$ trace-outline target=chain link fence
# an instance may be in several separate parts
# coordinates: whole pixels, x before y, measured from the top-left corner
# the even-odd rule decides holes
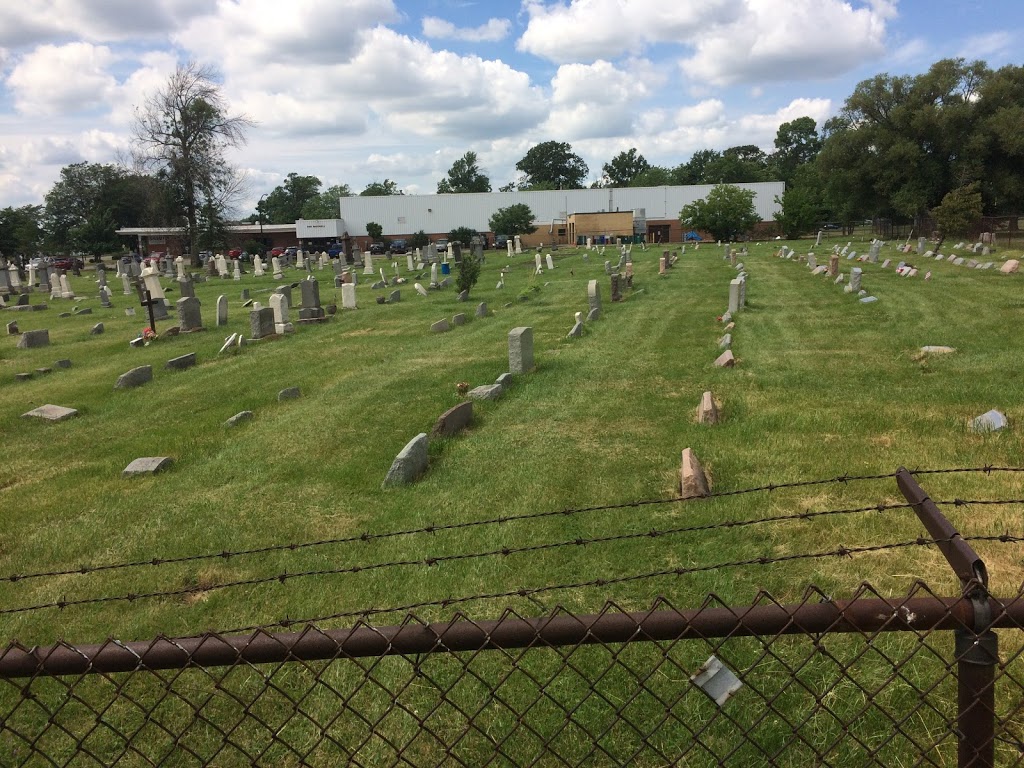
[[[989,594],[986,565],[917,483],[915,475],[903,469],[894,476],[907,504],[916,513],[928,536],[884,546],[937,547],[962,585],[958,595],[940,595],[921,582],[897,598],[865,584],[842,601],[813,586],[798,601],[783,603],[762,592],[750,605],[736,606],[712,596],[695,608],[656,598],[645,611],[628,610],[612,602],[587,615],[556,609],[533,616],[509,609],[487,622],[461,612],[444,621],[421,620],[422,608],[402,606],[402,620],[381,625],[370,610],[343,628],[324,628],[327,617],[150,641],[32,647],[11,643],[0,651],[0,766],[355,766],[804,765],[1015,765],[1024,761],[1023,591],[1000,597]],[[857,547],[827,551],[828,556],[849,557]],[[1010,533],[983,539],[1020,540]]]

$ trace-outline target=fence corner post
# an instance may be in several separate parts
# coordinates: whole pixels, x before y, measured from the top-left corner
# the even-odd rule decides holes
[[[957,659],[957,692],[958,768],[987,768],[994,765],[995,707],[995,694],[994,681],[995,667],[999,659],[997,634],[990,629],[979,633],[966,629],[956,629],[955,634],[955,655]]]

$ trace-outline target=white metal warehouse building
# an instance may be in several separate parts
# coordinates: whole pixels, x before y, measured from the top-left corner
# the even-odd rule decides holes
[[[534,224],[544,232],[576,213],[634,211],[636,216],[653,224],[674,222],[678,228],[679,213],[686,204],[705,198],[715,185],[688,185],[651,187],[447,194],[344,197],[340,199],[340,217],[343,221],[343,228],[352,237],[367,236],[366,223],[373,222],[380,224],[386,237],[406,237],[421,230],[431,235],[445,234],[459,227],[467,227],[483,233],[490,231],[488,220],[498,209],[521,203],[527,204],[534,215]],[[754,205],[761,221],[771,221],[780,207],[775,199],[784,193],[784,182],[763,182],[733,185],[754,192]]]

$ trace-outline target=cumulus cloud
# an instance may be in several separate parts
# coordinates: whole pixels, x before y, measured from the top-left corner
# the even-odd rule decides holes
[[[260,73],[270,65],[319,65],[347,61],[362,48],[364,33],[375,26],[400,21],[400,16],[392,0],[346,0],[343,7],[330,0],[293,0],[285,4],[274,0],[217,0],[216,13],[196,18],[172,35],[172,40],[199,60],[209,60],[213,53],[224,72],[239,75]]]
[[[892,4],[877,1],[857,9],[843,0],[745,0],[744,14],[728,23],[707,28],[694,42],[695,54],[682,62],[683,71],[696,81],[722,86],[738,83],[758,83],[799,79],[816,79],[832,77],[859,66],[866,58],[883,55],[887,20],[892,14]]]
[[[470,42],[497,42],[506,38],[511,30],[511,21],[507,19],[491,18],[483,25],[471,28],[457,27],[452,23],[442,19],[428,16],[422,19],[422,33],[426,38],[451,39]]]
[[[517,49],[557,62],[590,61],[629,53],[638,54],[645,45],[653,43],[684,43],[705,34],[716,25],[727,24],[743,17],[744,0],[716,0],[667,2],[663,0],[573,0],[569,3],[525,0],[522,6],[529,19],[525,32],[517,43]]]
[[[108,70],[115,58],[108,47],[78,42],[61,46],[43,45],[23,57],[8,76],[6,83],[13,93],[16,109],[26,115],[43,116],[94,109],[107,101],[116,87],[116,80]]]
[[[569,64],[560,66],[552,81],[552,111],[545,125],[549,133],[569,139],[596,138],[622,136],[631,131],[636,105],[647,96],[646,86],[631,73],[617,68],[607,61],[599,60],[591,64]]]
[[[135,38],[165,38],[166,31],[186,22],[191,18],[214,12],[217,0],[148,0],[142,3],[135,0],[32,0],[32,2],[7,2],[0,5],[0,46],[15,48],[29,48],[43,43],[60,41],[72,37],[91,42],[110,42]]]

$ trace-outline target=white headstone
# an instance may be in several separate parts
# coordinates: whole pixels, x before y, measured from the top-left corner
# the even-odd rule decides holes
[[[258,277],[260,276],[264,276],[264,266],[262,258],[258,255],[254,257],[254,276]]]
[[[552,255],[550,253],[546,255],[546,262],[548,270],[552,270],[556,267],[554,267]]]
[[[518,234],[514,236],[515,254],[522,254],[522,247],[521,238]]]
[[[342,305],[343,309],[357,309],[355,285],[348,283],[344,283],[341,288],[342,294]]]
[[[185,280],[184,261],[183,256],[179,255],[175,260],[175,265],[177,273],[175,278],[179,281]]]
[[[373,255],[368,251],[366,251],[363,256],[364,267],[363,274],[366,275],[374,275],[373,262]]]
[[[271,260],[273,276],[274,279],[283,279],[283,273],[281,270],[280,261],[279,257],[274,256]]]
[[[233,266],[233,278],[236,282],[241,280],[240,259],[235,259]]]
[[[294,327],[289,321],[289,306],[287,297],[284,294],[277,293],[270,295],[270,306],[274,313],[275,332],[279,334],[289,333],[294,331]]]
[[[68,299],[75,299],[75,294],[71,289],[67,275],[60,275],[61,298]]]

